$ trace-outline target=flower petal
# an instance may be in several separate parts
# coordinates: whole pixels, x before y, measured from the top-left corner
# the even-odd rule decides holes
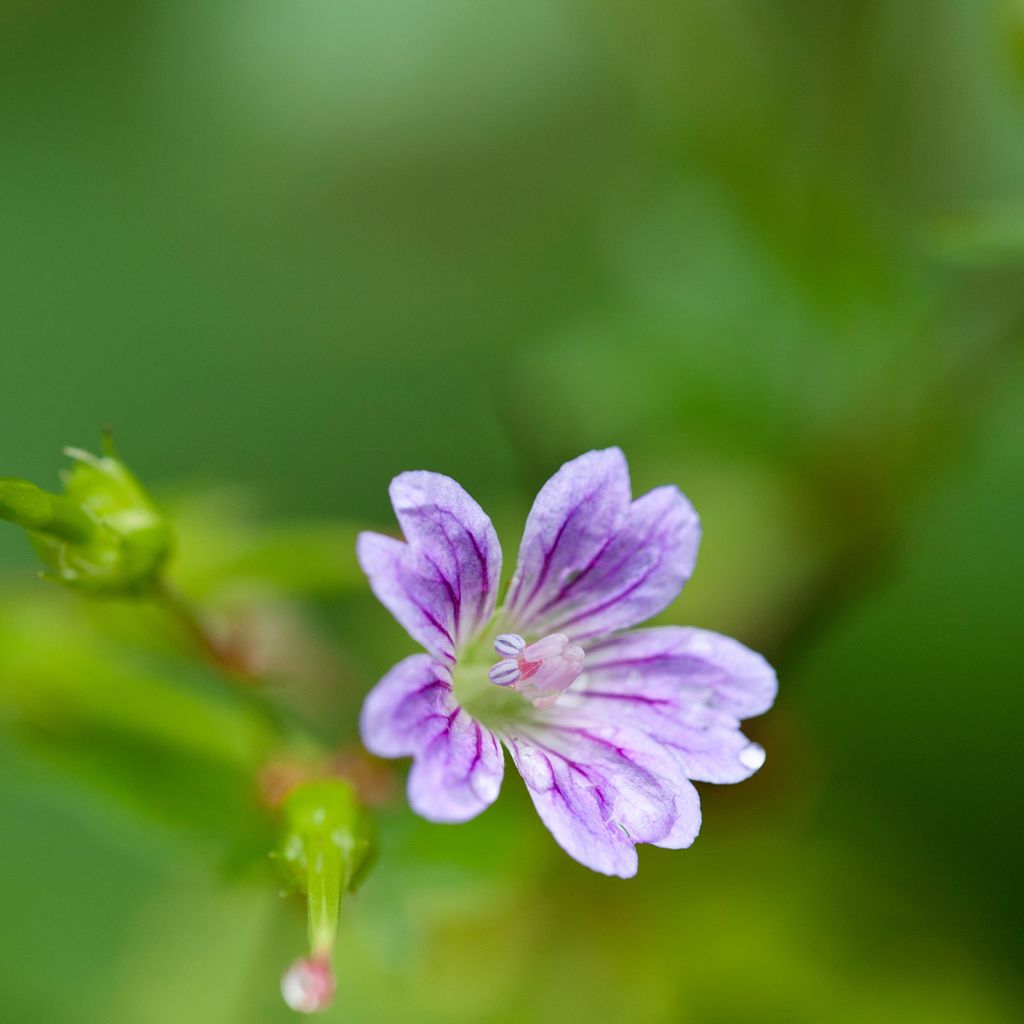
[[[589,716],[633,725],[676,752],[690,779],[719,783],[735,783],[752,775],[764,761],[763,751],[740,732],[739,720],[763,713],[773,704],[777,689],[776,674],[764,658],[729,637],[696,628],[668,627],[631,632],[596,644],[587,653],[585,674],[572,692],[573,699]]]
[[[568,576],[584,568],[600,551],[624,520],[630,499],[628,466],[620,448],[588,452],[565,464],[548,480],[537,496],[528,517],[519,551],[517,566],[504,606],[512,622],[527,622],[552,593],[557,592]]]
[[[488,621],[493,612],[501,566],[501,549],[491,521],[476,502],[451,478],[429,472],[408,472],[395,477],[390,488],[392,502],[407,543],[371,532],[359,535],[357,555],[377,597],[416,640],[434,656],[452,663],[458,649]]]
[[[575,642],[637,624],[658,613],[674,600],[693,571],[700,539],[699,519],[691,504],[676,487],[658,487],[630,504],[628,470],[619,449],[587,454],[563,467],[542,489],[528,519],[517,568],[506,609],[514,626],[540,634],[566,632]]]
[[[636,843],[647,843],[675,849],[691,845],[700,828],[699,798],[677,759],[638,730],[626,726],[595,722],[560,709],[553,709],[530,726],[504,738],[540,816],[561,847],[582,864],[604,874],[631,877],[637,872]]]
[[[424,654],[409,656],[393,668],[367,696],[361,715],[361,733],[367,749],[381,757],[413,756],[414,762],[408,778],[408,797],[413,810],[429,820],[439,822],[463,822],[476,816],[496,799],[503,779],[504,756],[496,736],[455,703],[448,669]]]

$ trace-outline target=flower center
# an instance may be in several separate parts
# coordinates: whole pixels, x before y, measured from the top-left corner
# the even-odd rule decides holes
[[[495,639],[494,648],[504,658],[490,669],[487,677],[497,686],[515,690],[539,708],[550,707],[569,688],[582,671],[585,652],[578,646],[572,644],[565,634],[551,634],[529,646],[519,634],[502,634]]]
[[[453,685],[456,701],[475,719],[493,727],[506,725],[528,713],[530,703],[539,708],[549,707],[570,687],[583,670],[584,651],[562,634],[552,634],[530,645],[518,634],[501,634],[494,640],[494,649],[503,658],[496,664],[485,662],[485,653],[477,648],[466,651],[453,669]]]

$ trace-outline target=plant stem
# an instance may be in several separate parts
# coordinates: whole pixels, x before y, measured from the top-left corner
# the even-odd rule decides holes
[[[229,675],[233,681],[240,681],[245,677],[236,662],[227,655],[210,634],[192,605],[164,580],[159,580],[152,592],[157,602],[179,625],[188,636],[194,645],[209,662]]]
[[[27,481],[3,478],[0,482],[0,518],[8,520],[30,531],[45,533],[66,541],[84,543],[93,537],[98,528],[96,522],[88,516],[77,503],[63,495],[49,493]]]

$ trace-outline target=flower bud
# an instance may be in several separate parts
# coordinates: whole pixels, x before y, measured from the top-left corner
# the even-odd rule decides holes
[[[334,980],[330,964],[344,893],[352,889],[369,863],[371,844],[369,820],[358,803],[352,786],[341,778],[298,783],[285,798],[281,806],[284,819],[280,842],[274,856],[290,886],[305,893],[308,909],[308,932],[311,955],[294,963],[282,979],[282,992],[288,1005],[301,1012],[312,1012],[327,1007],[334,993]]]
[[[96,456],[74,448],[65,451],[76,463],[64,476],[65,494],[51,494],[24,480],[0,480],[0,516],[26,529],[37,552],[55,578],[68,584],[101,593],[136,593],[154,583],[171,549],[171,535],[169,526],[138,481],[114,454],[107,440],[104,455]]]

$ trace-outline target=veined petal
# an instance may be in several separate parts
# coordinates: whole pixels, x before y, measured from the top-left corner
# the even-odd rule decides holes
[[[636,843],[647,843],[675,849],[691,845],[700,828],[699,798],[678,760],[642,732],[627,726],[598,722],[554,708],[514,735],[503,737],[540,816],[561,847],[583,865],[605,874],[631,878],[637,871]]]
[[[763,713],[773,704],[777,689],[776,674],[764,658],[732,639],[709,631],[694,628],[666,627],[632,632],[597,643],[587,653],[586,672],[572,692],[575,703],[591,717],[632,725],[674,751],[692,780],[731,784],[751,776],[763,763],[763,751],[741,733],[739,720]]]
[[[565,632],[577,641],[633,626],[660,612],[676,598],[694,569],[700,536],[699,519],[691,504],[675,486],[660,487],[630,503],[628,469],[618,448],[592,453],[566,464],[543,488],[528,519],[516,573],[506,607],[511,622],[518,628],[538,633]]]
[[[429,472],[408,472],[395,477],[389,493],[407,542],[367,532],[358,539],[357,555],[377,597],[418,642],[434,656],[453,663],[457,650],[489,620],[493,612],[501,566],[501,549],[491,521],[476,502],[451,478]]]
[[[393,668],[369,694],[362,708],[361,734],[367,749],[381,757],[412,756],[415,760],[408,779],[408,798],[414,811],[429,820],[439,822],[463,822],[476,816],[496,799],[503,779],[504,756],[495,734],[477,722],[454,701],[449,670],[424,654],[409,656]]]
[[[516,569],[504,608],[512,622],[529,623],[536,611],[575,573],[583,569],[602,549],[624,520],[630,499],[629,473],[625,457],[619,448],[588,452],[565,464],[548,480],[537,496],[529,514],[520,546]]]
[[[664,486],[648,492],[629,506],[624,523],[599,554],[576,576],[569,580],[537,611],[539,632],[558,630],[568,633],[577,641],[630,627],[646,620],[664,609],[676,598],[694,570],[700,535],[699,519],[691,504],[675,486]]]

